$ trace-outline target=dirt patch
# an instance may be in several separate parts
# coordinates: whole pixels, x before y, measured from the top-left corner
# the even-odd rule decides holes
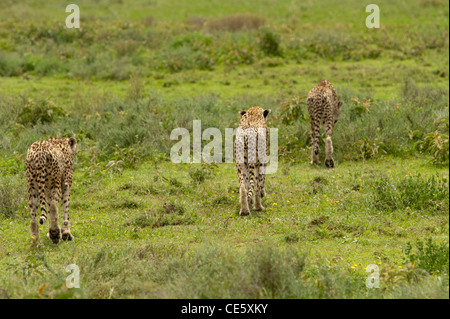
[[[311,226],[319,226],[325,223],[329,218],[328,216],[321,216],[317,218],[312,220],[310,223]]]

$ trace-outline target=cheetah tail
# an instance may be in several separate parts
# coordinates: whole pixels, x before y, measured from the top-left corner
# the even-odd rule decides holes
[[[41,225],[45,223],[47,219],[47,214],[46,207],[47,207],[46,203],[45,186],[45,181],[47,176],[45,168],[47,160],[47,157],[44,161],[44,166],[37,170],[41,172],[41,174],[37,176],[38,187],[39,191],[39,199],[41,211],[41,213],[39,221]]]
[[[249,181],[248,193],[247,194],[249,203],[252,203],[252,197],[255,184],[255,164],[253,163],[249,163],[248,167]]]

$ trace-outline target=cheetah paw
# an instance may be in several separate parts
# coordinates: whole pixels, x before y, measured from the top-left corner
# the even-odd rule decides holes
[[[50,229],[47,235],[52,241],[52,242],[56,244],[60,241],[61,237],[61,232],[59,228],[55,229]]]
[[[325,162],[326,167],[330,168],[334,168],[335,164],[334,165],[334,160],[332,159],[326,159]]]

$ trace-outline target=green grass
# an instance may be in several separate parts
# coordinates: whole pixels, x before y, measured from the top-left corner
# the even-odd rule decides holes
[[[283,164],[276,175],[267,178],[267,196],[263,202],[267,209],[245,218],[239,217],[238,189],[233,164],[223,164],[217,168],[215,179],[197,183],[189,174],[189,165],[162,164],[157,168],[150,164],[144,164],[136,170],[125,170],[122,175],[108,176],[86,185],[74,183],[71,210],[72,231],[75,241],[54,245],[45,235],[46,225],[40,227],[41,239],[37,247],[32,248],[28,227],[28,215],[24,204],[18,217],[2,219],[1,227],[2,285],[10,297],[40,297],[39,290],[45,283],[49,285],[42,297],[56,297],[65,292],[71,297],[107,298],[150,297],[219,297],[229,297],[244,287],[235,287],[229,274],[230,282],[211,278],[203,283],[200,278],[208,278],[208,273],[231,271],[235,276],[242,276],[242,286],[253,276],[249,268],[242,273],[238,265],[248,258],[256,258],[263,263],[268,262],[283,287],[285,280],[295,280],[289,287],[274,291],[257,291],[250,287],[247,295],[241,291],[237,296],[245,297],[306,298],[333,297],[339,298],[358,297],[400,297],[406,289],[412,289],[410,297],[446,297],[445,281],[443,286],[432,284],[431,295],[419,291],[433,279],[428,275],[417,282],[405,279],[391,285],[383,284],[384,294],[378,294],[365,288],[365,273],[363,268],[370,264],[379,263],[386,276],[397,276],[398,266],[407,267],[405,249],[408,243],[420,239],[431,238],[438,244],[446,244],[448,237],[448,182],[443,181],[430,190],[430,201],[436,203],[433,193],[443,186],[444,197],[439,199],[435,210],[423,210],[416,207],[404,206],[379,210],[380,199],[377,188],[381,175],[387,175],[396,184],[401,184],[413,175],[422,182],[431,176],[448,179],[448,169],[430,168],[427,161],[386,159],[378,162],[358,163],[346,162],[331,171],[324,168],[312,168],[307,164]],[[82,292],[64,290],[64,267],[75,262],[81,269]],[[338,280],[344,292],[319,292],[312,287],[317,280],[325,280],[324,276],[330,280]],[[275,261],[267,261],[254,251],[266,246],[276,254]],[[31,267],[30,275],[14,274],[21,267]],[[75,172],[75,181],[83,181],[83,171]],[[306,264],[301,267],[291,263],[292,259]],[[272,278],[261,274],[263,282]],[[29,265],[30,260],[36,260],[37,266]],[[92,261],[100,257],[99,265]],[[195,266],[199,273],[189,268]],[[152,273],[150,280],[145,273]],[[266,286],[261,282],[259,290]],[[395,194],[394,186],[390,191]]]
[[[449,173],[448,168],[448,5],[445,1],[419,0],[406,3],[379,1],[382,28],[370,31],[365,26],[365,6],[353,0],[343,2],[241,1],[147,1],[103,0],[95,4],[79,0],[82,30],[65,30],[65,7],[57,1],[47,1],[45,5],[29,0],[20,2],[2,1],[0,14],[0,298],[448,298]],[[278,128],[280,161],[277,173],[267,177],[267,195],[262,202],[266,209],[244,218],[239,216],[239,188],[234,164],[174,164],[169,161],[171,129],[182,126],[192,131],[193,120],[202,120],[202,127],[237,127],[239,111],[253,105],[271,109],[268,126]],[[54,136],[76,136],[79,148],[76,158],[70,213],[74,241],[54,245],[46,236],[48,224],[40,226],[40,241],[33,246],[30,234],[24,159],[30,143]],[[345,105],[333,134],[336,169],[308,165],[311,148],[305,98],[309,90],[325,77],[332,82]],[[65,267],[71,263],[80,266],[80,289],[67,289]],[[380,269],[380,289],[367,289],[365,267],[376,263]]]

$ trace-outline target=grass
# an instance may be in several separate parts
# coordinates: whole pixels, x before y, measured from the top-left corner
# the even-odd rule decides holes
[[[279,173],[267,179],[268,195],[264,201],[267,210],[244,219],[238,216],[239,208],[234,168],[231,164],[221,164],[216,173],[221,183],[209,180],[193,185],[189,165],[181,166],[163,162],[157,170],[152,164],[144,164],[135,170],[127,170],[111,179],[107,176],[87,186],[74,184],[71,213],[72,229],[75,241],[54,245],[45,236],[45,226],[41,228],[41,242],[32,249],[28,231],[28,215],[24,206],[19,217],[4,219],[1,230],[2,282],[10,297],[57,297],[64,293],[71,297],[104,298],[154,297],[185,298],[267,297],[272,298],[333,298],[400,296],[411,288],[408,297],[446,297],[445,285],[433,285],[431,291],[419,292],[433,280],[428,274],[417,283],[405,279],[391,285],[382,285],[386,292],[380,295],[365,288],[365,266],[380,263],[387,276],[394,276],[398,266],[407,267],[405,250],[409,242],[430,237],[437,244],[445,244],[448,237],[448,183],[445,197],[439,199],[437,209],[429,211],[414,207],[394,207],[379,197],[376,185],[381,181],[380,174],[389,174],[395,182],[402,185],[412,171],[420,172],[416,179],[424,184],[436,175],[449,179],[447,169],[431,168],[425,160],[385,160],[363,164],[348,162],[331,171],[321,168],[311,169],[308,164],[283,164]],[[63,289],[64,266],[75,262],[81,269],[81,293]],[[319,291],[314,288],[317,281],[331,280],[330,286],[338,285],[343,291]],[[247,264],[247,258],[256,259],[256,267],[269,267],[267,275],[256,269],[241,270],[240,263]],[[12,270],[31,266],[30,275],[13,275]],[[210,274],[228,273],[229,280],[217,280]],[[260,282],[245,281],[254,278],[253,271],[261,276]],[[440,186],[436,185],[429,193],[430,201]],[[243,280],[237,287],[232,279],[235,275]],[[77,171],[74,180],[83,180],[83,172]],[[48,284],[45,293],[38,295],[43,284]],[[390,206],[388,210],[379,210],[380,203]],[[7,288],[19,282],[26,282],[19,287]],[[176,187],[169,181],[172,177],[177,179]],[[268,256],[261,256],[259,250],[264,250]],[[26,259],[36,260],[36,267]],[[151,280],[147,279],[146,273],[152,273]]]
[[[308,3],[261,1],[197,1],[193,2],[104,0],[94,4],[80,0],[81,30],[64,29],[65,7],[52,0],[41,6],[29,0],[17,4],[10,0],[0,4],[0,234],[0,298],[448,298],[448,205],[448,4],[444,1],[380,2],[382,28],[372,31],[364,27],[365,9],[358,1]],[[262,203],[267,209],[242,219],[239,215],[239,189],[234,164],[174,164],[169,161],[171,129],[185,126],[191,133],[194,120],[202,120],[202,129],[236,127],[239,111],[253,105],[271,109],[268,126],[278,128],[280,161],[277,173],[267,177],[267,194]],[[53,136],[76,136],[78,143],[70,212],[74,241],[54,244],[45,236],[48,225],[40,226],[41,240],[34,246],[30,238],[24,158],[29,144]],[[324,77],[332,81],[345,106],[333,134],[336,169],[308,165],[310,151],[309,124],[304,97]],[[65,267],[71,263],[80,267],[80,289],[67,289]],[[375,263],[380,269],[380,289],[366,288],[367,266]]]
[[[162,13],[172,5],[158,1],[153,4],[134,2],[133,8],[140,8],[142,16],[129,20],[116,16],[115,10],[131,13],[125,1],[109,1],[93,7],[86,3],[80,3],[81,12],[89,12],[93,17],[80,13],[83,27],[79,30],[69,30],[65,28],[62,4],[48,3],[46,8],[53,8],[45,12],[37,10],[31,14],[26,10],[33,7],[33,1],[21,3],[20,9],[27,17],[17,17],[14,4],[3,10],[2,34],[3,38],[0,54],[0,76],[57,76],[70,79],[125,80],[135,73],[146,77],[161,71],[172,73],[184,70],[212,70],[263,63],[268,64],[302,63],[322,59],[335,62],[373,60],[387,58],[397,60],[416,59],[437,51],[445,54],[448,47],[448,6],[443,2],[436,2],[437,6],[428,6],[426,2],[416,1],[408,5],[379,3],[389,14],[384,17],[383,27],[378,30],[369,30],[363,26],[364,6],[353,0],[346,3],[347,10],[344,15],[334,16],[328,13],[339,9],[337,4],[304,4],[300,6],[287,2],[277,3],[277,9],[274,14],[273,3],[267,2],[263,5],[250,1],[246,2],[248,9],[234,1],[219,10],[222,16],[217,17],[217,10],[210,10],[215,6],[200,1],[189,9],[199,9],[193,17],[186,11],[186,16],[180,17],[174,11],[162,17],[149,19],[150,12]],[[441,65],[436,72],[444,77],[449,76]],[[226,14],[239,5],[241,13]],[[411,39],[406,44],[402,37],[406,31]],[[191,23],[194,17],[203,23]],[[249,7],[260,9],[249,13]],[[60,8],[61,14],[55,13]],[[61,16],[60,22],[55,18]]]

